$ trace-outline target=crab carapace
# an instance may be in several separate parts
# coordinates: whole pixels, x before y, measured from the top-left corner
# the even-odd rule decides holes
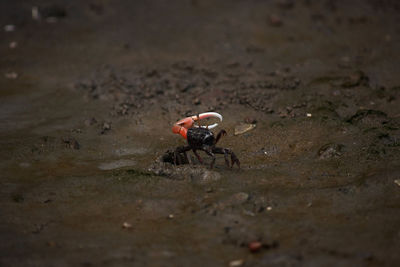
[[[213,168],[216,159],[215,154],[224,154],[225,161],[228,167],[232,167],[235,163],[240,169],[240,162],[232,150],[228,148],[216,147],[216,145],[222,136],[226,135],[226,130],[221,130],[216,136],[209,130],[219,125],[216,123],[207,127],[201,126],[195,126],[196,121],[210,117],[214,117],[219,118],[222,122],[222,117],[220,114],[213,112],[208,112],[185,118],[175,123],[172,129],[173,132],[180,135],[187,140],[188,145],[175,148],[174,163],[176,164],[180,164],[178,154],[183,153],[188,162],[190,162],[187,156],[186,152],[191,149],[201,164],[203,161],[197,152],[197,150],[202,150],[212,158],[210,168]],[[231,164],[228,160],[229,154],[231,158]]]

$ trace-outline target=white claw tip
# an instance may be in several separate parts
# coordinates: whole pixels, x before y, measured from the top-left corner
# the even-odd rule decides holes
[[[223,118],[221,114],[214,112],[207,112],[199,114],[199,117],[205,117],[205,118],[209,117],[213,117],[218,118],[221,122],[223,119]],[[206,126],[201,126],[199,127],[205,128],[212,129],[218,126],[218,123],[216,123]]]

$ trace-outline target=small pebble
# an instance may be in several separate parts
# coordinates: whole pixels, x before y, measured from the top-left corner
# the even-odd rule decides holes
[[[266,207],[267,212],[268,211],[271,211],[273,209],[271,208],[273,207],[270,206]]]
[[[11,32],[15,31],[15,25],[9,24],[10,25],[6,25],[5,24],[4,29],[6,32]]]
[[[33,6],[31,10],[32,15],[32,19],[37,20],[41,19],[40,18],[40,15],[39,10],[37,6]]]
[[[400,185],[400,179],[396,179],[395,181],[394,179],[394,183],[398,185],[399,187]]]
[[[104,122],[102,126],[102,129],[101,134],[105,134],[106,132],[111,130],[111,123]]]
[[[229,267],[238,267],[243,265],[244,261],[243,259],[237,259],[239,260],[234,260],[229,263]]]
[[[252,252],[256,252],[260,250],[262,246],[262,243],[258,241],[252,241],[254,242],[250,242],[248,245],[249,250]]]
[[[173,219],[174,217],[174,215],[173,214],[169,214],[168,217],[168,219]]]
[[[214,189],[212,188],[207,188],[206,191],[206,193],[210,193],[214,192]]]
[[[308,117],[312,117],[312,114],[311,113],[307,113],[306,116]]]
[[[200,99],[199,98],[195,98],[197,99],[194,99],[193,104],[196,105],[200,105],[201,103]]]
[[[9,73],[5,73],[5,78],[10,79],[16,79],[18,78],[18,74],[15,72],[7,72]]]
[[[9,48],[11,49],[15,49],[17,47],[18,43],[14,41],[9,43]]]
[[[126,229],[131,228],[132,228],[132,224],[128,223],[129,222],[124,222],[122,225],[122,227]]]

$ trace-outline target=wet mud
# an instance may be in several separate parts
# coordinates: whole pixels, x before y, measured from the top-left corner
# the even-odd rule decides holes
[[[395,1],[366,0],[360,1],[150,1],[143,3],[132,1],[42,1],[1,1],[0,6],[0,75],[0,239],[0,266],[395,266],[399,264],[400,232],[400,56],[400,5]],[[227,167],[223,155],[218,155],[214,167],[210,169],[211,158],[202,152],[203,165],[188,151],[189,162],[180,155],[179,164],[174,165],[173,150],[185,144],[185,140],[171,132],[172,125],[182,117],[215,110],[225,118],[214,133],[223,128],[228,134],[219,141],[218,146],[232,149],[240,160],[241,169]]]

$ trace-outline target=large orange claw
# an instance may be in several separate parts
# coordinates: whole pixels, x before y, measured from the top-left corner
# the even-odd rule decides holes
[[[207,113],[202,113],[198,115],[190,116],[192,117],[187,117],[175,123],[173,127],[172,128],[173,133],[180,134],[183,138],[187,139],[187,131],[188,129],[194,127],[192,126],[199,127],[194,125],[195,121],[196,121],[210,117],[214,117],[220,119],[220,121],[222,121],[222,117],[223,116],[218,113],[214,112],[205,112]],[[215,128],[218,124],[219,123],[214,123],[214,124],[207,126],[199,126],[202,127],[207,127],[210,129]]]

